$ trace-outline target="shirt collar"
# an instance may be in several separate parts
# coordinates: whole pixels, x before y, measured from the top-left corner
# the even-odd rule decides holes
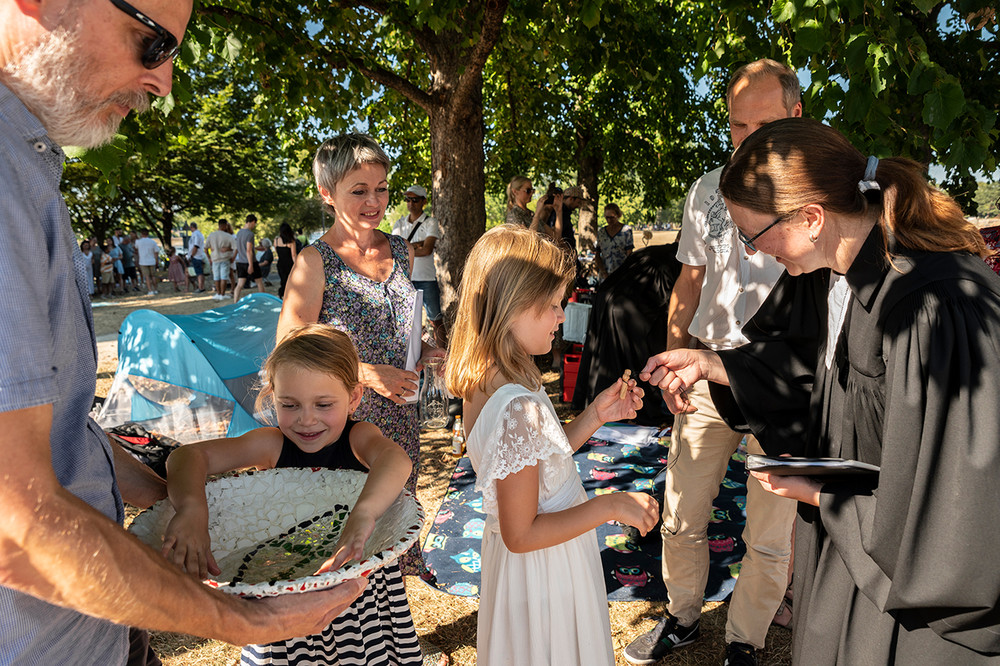
[[[61,148],[48,136],[47,132],[39,120],[7,86],[0,82],[0,118],[7,125],[17,131],[32,151],[45,157],[46,161],[53,162],[61,168],[65,155]]]

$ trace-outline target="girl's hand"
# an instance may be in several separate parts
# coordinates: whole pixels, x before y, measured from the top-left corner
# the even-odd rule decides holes
[[[617,492],[605,495],[613,504],[613,519],[620,523],[630,525],[638,529],[643,536],[654,528],[660,517],[659,503],[649,493],[641,492]]]
[[[597,395],[592,403],[599,420],[603,423],[620,420],[636,418],[638,410],[642,408],[644,391],[638,387],[634,379],[627,380],[627,388],[624,398],[620,397],[623,386],[626,386],[620,377],[614,384]]]
[[[364,546],[374,529],[375,523],[375,517],[365,512],[355,509],[348,518],[339,540],[335,548],[333,557],[329,559],[317,570],[316,574],[338,569],[346,563],[353,560],[358,560],[362,558]]]
[[[411,372],[388,365],[377,365],[361,363],[359,367],[361,382],[366,387],[387,398],[396,404],[405,404],[405,398],[416,394],[419,378],[415,373]]]
[[[207,526],[198,525],[201,521],[192,519],[182,512],[178,512],[171,520],[164,533],[163,544],[161,551],[164,557],[199,580],[203,580],[212,575],[217,575],[221,572],[212,554]]]
[[[751,471],[750,473],[758,480],[764,489],[777,495],[815,506],[819,506],[819,497],[823,484],[810,477],[802,476],[785,476],[773,475],[765,472]]]

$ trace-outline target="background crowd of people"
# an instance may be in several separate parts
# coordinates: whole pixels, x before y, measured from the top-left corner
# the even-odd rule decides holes
[[[195,222],[185,227],[191,234],[182,238],[184,246],[168,245],[164,247],[144,229],[125,233],[119,228],[103,244],[93,237],[80,242],[81,253],[91,268],[93,280],[87,287],[92,298],[110,298],[138,294],[157,295],[163,282],[171,283],[174,293],[202,294],[206,291],[206,275],[215,301],[227,300],[227,292],[236,300],[246,285],[259,291],[275,285],[271,278],[272,269],[277,261],[277,271],[281,281],[278,290],[279,298],[283,294],[285,282],[298,252],[303,246],[301,235],[295,236],[287,223],[282,224],[277,238],[255,241],[252,231],[256,216],[248,215],[248,223],[234,235],[232,226],[226,218],[219,218],[216,229],[205,238]],[[243,232],[242,253],[238,249],[237,236]],[[246,245],[247,241],[252,244],[252,250]]]

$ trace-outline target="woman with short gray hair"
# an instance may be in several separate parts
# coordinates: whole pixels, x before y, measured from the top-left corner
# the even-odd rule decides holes
[[[278,340],[298,326],[316,322],[329,324],[350,335],[360,357],[359,378],[366,391],[354,418],[372,423],[409,453],[414,467],[406,487],[415,493],[419,464],[419,427],[416,403],[411,399],[417,392],[418,374],[406,369],[407,349],[415,307],[416,292],[410,279],[414,251],[403,237],[387,235],[378,229],[388,206],[388,158],[371,136],[347,133],[324,142],[316,152],[313,169],[322,203],[334,222],[322,237],[301,251],[288,278],[278,325]],[[419,548],[413,548],[400,559],[403,575],[421,575],[425,570]],[[423,343],[422,356],[444,356],[444,352]]]

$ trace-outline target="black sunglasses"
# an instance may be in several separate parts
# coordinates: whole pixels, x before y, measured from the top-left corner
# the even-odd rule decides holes
[[[180,44],[174,35],[134,7],[123,0],[110,0],[116,7],[155,32],[157,36],[144,39],[145,49],[141,56],[142,65],[148,69],[154,69],[175,57],[179,52]]]
[[[748,249],[754,252],[760,251],[752,243],[773,227],[783,221],[785,221],[797,213],[798,210],[789,213],[784,214],[778,217],[766,227],[752,237],[747,237],[743,231],[737,228],[739,238]]]
[[[403,198],[405,202],[410,203],[412,203],[420,201],[421,199],[417,197],[411,196],[404,196]]]

